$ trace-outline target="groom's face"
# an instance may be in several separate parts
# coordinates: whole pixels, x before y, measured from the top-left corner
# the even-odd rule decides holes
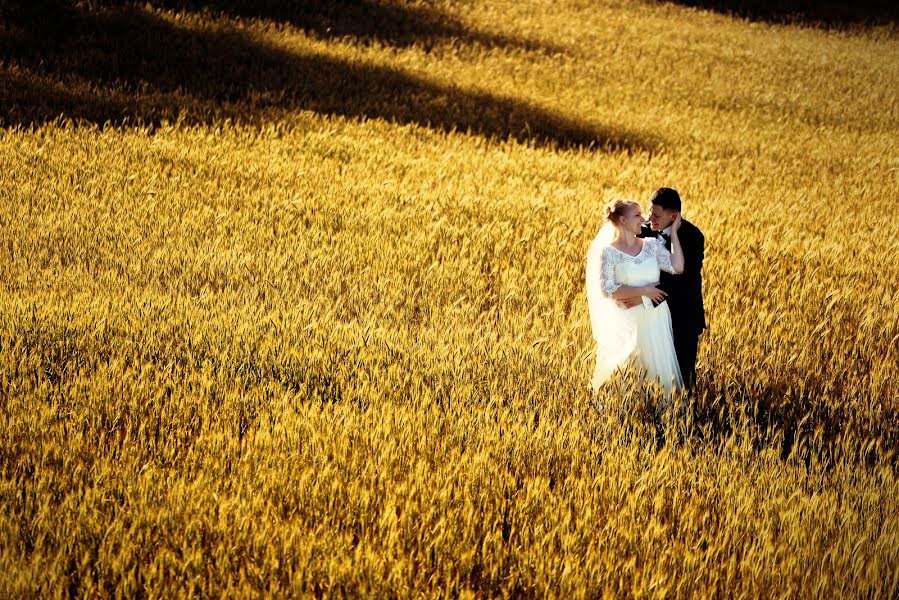
[[[652,229],[656,231],[662,231],[671,225],[674,221],[677,215],[677,211],[671,209],[667,209],[655,204],[652,204],[649,211],[649,219]]]

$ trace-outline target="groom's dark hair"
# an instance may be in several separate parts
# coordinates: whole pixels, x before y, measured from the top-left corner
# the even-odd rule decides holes
[[[677,191],[671,188],[664,187],[656,190],[650,200],[651,204],[657,205],[665,209],[674,210],[680,212],[681,210],[681,199]]]

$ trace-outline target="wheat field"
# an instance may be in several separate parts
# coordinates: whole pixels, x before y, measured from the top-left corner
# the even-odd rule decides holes
[[[601,0],[303,4],[293,14],[281,3],[171,2],[75,2],[44,32],[12,19],[0,31],[0,437],[0,597],[286,597],[896,597],[899,593],[899,235],[899,36],[891,26],[826,27],[768,22],[668,3]],[[654,392],[625,375],[595,398],[586,391],[594,360],[584,288],[585,258],[605,201],[618,195],[641,201],[662,185],[680,190],[687,217],[706,233],[705,300],[709,326],[700,340],[697,392],[659,422],[653,416]]]

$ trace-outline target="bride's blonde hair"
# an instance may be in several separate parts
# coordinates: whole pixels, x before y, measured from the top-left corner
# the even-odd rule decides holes
[[[632,206],[640,206],[636,201],[618,198],[610,200],[603,209],[603,215],[604,219],[616,224],[625,214],[627,207]]]

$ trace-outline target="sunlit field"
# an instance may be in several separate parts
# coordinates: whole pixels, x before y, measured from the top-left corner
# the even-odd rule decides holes
[[[27,13],[0,25],[0,568],[0,597],[111,596],[628,597],[896,597],[899,593],[899,40],[895,26],[786,24],[666,3],[568,0],[397,3],[172,1],[57,3],[57,16],[38,27]],[[655,393],[625,374],[593,398],[588,391],[594,356],[584,285],[585,258],[606,200],[620,196],[645,201],[661,185],[679,189],[688,219],[705,233],[704,293],[709,326],[700,340],[697,391],[658,420]]]

